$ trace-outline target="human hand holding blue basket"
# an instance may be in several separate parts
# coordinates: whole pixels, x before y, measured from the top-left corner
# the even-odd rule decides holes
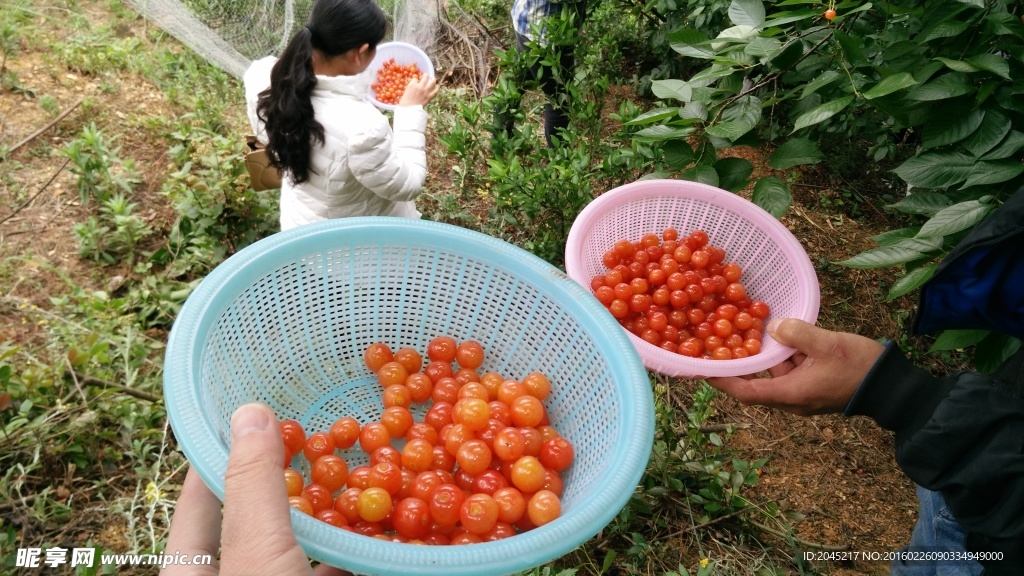
[[[362,423],[378,420],[383,410],[379,384],[362,363],[362,352],[374,341],[423,350],[432,337],[442,334],[480,342],[488,352],[482,370],[519,377],[538,370],[552,381],[552,395],[545,401],[552,424],[576,447],[575,463],[565,473],[561,518],[505,540],[461,546],[414,546],[352,534],[292,510],[292,525],[300,545],[316,560],[366,574],[498,575],[529,569],[566,554],[602,529],[628,502],[645,469],[653,441],[653,400],[646,372],[629,340],[600,303],[556,268],[507,243],[454,226],[406,219],[374,217],[331,220],[282,232],[242,250],[211,273],[187,301],[169,337],[164,381],[168,416],[183,451],[210,489],[223,500],[231,414],[238,406],[255,401],[269,405],[280,419],[295,418],[308,430],[326,430],[339,416],[354,416]]]

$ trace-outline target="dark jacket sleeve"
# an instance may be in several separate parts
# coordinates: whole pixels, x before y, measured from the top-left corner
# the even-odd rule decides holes
[[[950,510],[968,533],[967,549],[976,552],[1004,552],[1003,562],[984,563],[987,575],[1024,574],[1024,400],[1013,382],[973,372],[963,372],[939,379],[912,364],[894,343],[890,343],[851,400],[845,414],[869,416],[881,426],[895,433],[896,460],[908,477],[925,488],[941,492]]]

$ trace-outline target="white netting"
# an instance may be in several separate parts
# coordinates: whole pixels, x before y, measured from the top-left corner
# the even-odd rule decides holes
[[[313,0],[128,0],[130,4],[148,19],[210,62],[236,77],[241,77],[252,61],[267,55],[275,55],[281,52],[297,29],[307,22]],[[419,46],[430,54],[433,48],[437,22],[437,0],[376,0],[389,18],[389,30],[387,39],[406,42]]]

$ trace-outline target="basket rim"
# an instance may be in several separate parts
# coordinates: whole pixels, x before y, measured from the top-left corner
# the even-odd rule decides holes
[[[390,41],[380,43],[376,47],[377,53],[364,73],[368,74],[372,85],[374,75],[379,66],[382,65],[383,59],[380,55],[380,51],[395,48],[406,50],[415,54],[428,64],[429,68],[422,71],[433,78],[435,74],[433,62],[427,53],[419,47],[410,43],[399,41]],[[374,96],[374,91],[368,87],[367,92],[366,99],[380,109],[392,111],[396,109],[397,105],[383,103],[377,100]]]
[[[391,217],[355,217],[314,223],[279,233],[244,248],[214,269],[185,302],[168,336],[165,365],[174,369],[164,371],[164,390],[167,415],[182,451],[213,493],[223,501],[229,439],[219,437],[210,419],[203,418],[198,378],[203,340],[224,308],[244,289],[273,269],[274,261],[295,261],[280,255],[296,248],[322,252],[333,244],[344,247],[344,238],[362,239],[380,237],[390,239],[409,233],[441,247],[479,259],[481,253],[508,258],[503,269],[544,281],[535,288],[557,300],[617,360],[611,364],[617,388],[622,391],[624,423],[619,444],[629,445],[617,452],[620,464],[602,480],[602,493],[575,506],[569,514],[552,523],[507,540],[458,548],[403,545],[369,538],[334,529],[297,511],[290,512],[296,537],[311,558],[366,574],[401,574],[474,575],[505,574],[530,568],[566,554],[604,527],[627,504],[646,467],[654,439],[653,399],[647,374],[636,351],[603,306],[564,273],[529,252],[484,234],[442,223]],[[330,545],[316,540],[328,529],[332,531]]]
[[[737,194],[709,185],[692,181],[671,179],[649,179],[629,183],[612,189],[600,195],[582,210],[571,226],[566,245],[565,258],[567,274],[591,293],[583,259],[583,245],[593,228],[603,215],[619,207],[636,201],[662,197],[700,200],[740,215],[751,222],[777,243],[795,269],[798,282],[799,307],[796,313],[789,315],[812,324],[816,323],[820,306],[820,289],[813,265],[799,240],[779,220],[759,206]],[[780,363],[792,355],[796,349],[779,345],[772,350],[742,359],[712,361],[703,359],[691,358],[664,350],[619,327],[638,351],[646,369],[674,377],[697,378],[728,376],[743,376],[763,371]],[[771,336],[765,332],[763,338],[771,340]]]

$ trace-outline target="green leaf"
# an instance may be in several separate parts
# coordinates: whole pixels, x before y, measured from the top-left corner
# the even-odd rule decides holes
[[[714,39],[710,42],[712,50],[721,51],[734,44],[744,44],[748,42],[751,37],[756,35],[756,29],[748,25],[737,25],[724,30]]]
[[[979,371],[988,374],[995,372],[1003,363],[1021,348],[1021,340],[996,332],[991,332],[975,349],[975,363]]]
[[[683,179],[694,181],[717,187],[719,186],[719,178],[716,170],[711,166],[704,164],[699,164],[681,173]]]
[[[686,82],[692,87],[704,87],[712,85],[717,80],[721,78],[730,76],[736,72],[735,68],[716,66],[712,66],[696,74]]]
[[[655,171],[642,176],[637,180],[658,180],[671,178],[671,174],[667,172],[659,171]]]
[[[948,38],[957,36],[967,30],[968,26],[965,22],[950,20],[945,20],[940,22],[924,33],[923,37],[919,38],[918,42],[925,43],[938,38]]]
[[[705,130],[708,135],[723,139],[731,143],[743,136],[756,126],[756,122],[739,120],[737,121],[724,121],[709,127]]]
[[[990,27],[993,35],[1014,35],[1020,37],[1024,37],[1020,30],[1020,20],[1018,15],[1007,12],[1001,12],[993,11],[985,14],[985,24]]]
[[[982,70],[991,72],[1001,77],[1006,80],[1011,80],[1010,75],[1009,63],[1006,59],[995,54],[981,54],[968,59],[967,62]]]
[[[703,59],[709,59],[714,57],[714,52],[711,48],[709,38],[699,31],[692,29],[680,29],[668,35],[670,46],[673,50],[685,56]]]
[[[670,107],[666,108],[656,108],[644,113],[625,123],[631,125],[648,124],[668,119],[674,117],[679,113],[680,109],[676,107]]]
[[[708,117],[707,105],[699,101],[691,101],[684,106],[682,110],[680,110],[679,115],[683,120],[697,120],[706,121]]]
[[[681,170],[693,162],[696,157],[694,152],[689,143],[684,140],[673,140],[665,143],[663,150],[666,162],[671,169],[676,170]]]
[[[963,143],[963,147],[977,158],[988,152],[1002,141],[1011,129],[1011,120],[997,109],[990,109],[985,112],[984,120],[978,129],[968,138]]]
[[[1002,183],[1012,179],[1024,172],[1024,165],[1015,160],[1003,160],[999,161],[979,161],[973,168],[963,187],[979,186],[982,185]]]
[[[781,145],[771,156],[768,161],[769,166],[777,170],[785,170],[799,165],[814,164],[825,158],[816,143],[807,138],[794,138]]]
[[[602,568],[600,574],[607,574],[611,568],[614,562],[617,557],[617,553],[613,549],[609,549],[605,554],[604,559],[602,563]]]
[[[931,60],[924,62],[920,62],[912,72],[915,78],[920,83],[928,82],[935,74],[945,70],[945,66],[940,62]]]
[[[906,72],[902,72],[885,77],[867,91],[862,92],[862,95],[869,100],[894,93],[917,84],[917,82],[912,75]]]
[[[918,190],[907,196],[895,203],[887,206],[907,214],[915,214],[932,216],[951,205],[949,197],[941,193],[922,190]]]
[[[806,84],[801,95],[801,99],[806,97],[814,93],[819,89],[843,77],[843,74],[834,70],[826,70],[811,81]]]
[[[904,239],[915,237],[920,228],[919,226],[916,226],[887,231],[871,237],[871,239],[881,246],[887,246],[895,244]]]
[[[930,279],[933,275],[937,267],[936,263],[914,269],[906,274],[895,282],[890,289],[886,299],[892,300],[902,296],[918,288]]]
[[[916,238],[941,237],[971,228],[986,217],[985,216],[995,208],[993,205],[976,200],[971,200],[952,205],[940,211],[923,224]]]
[[[968,178],[974,166],[974,159],[962,153],[944,151],[942,152],[927,152],[914,156],[893,171],[905,181],[913,186],[925,188],[944,188],[960,184]]]
[[[765,9],[763,3],[759,0],[732,0],[728,10],[729,17],[733,24],[740,25],[746,25],[756,27],[761,25],[765,20]]]
[[[745,187],[749,177],[753,170],[753,164],[745,159],[737,157],[722,158],[713,165],[719,177],[719,187],[732,192],[737,192]]]
[[[749,55],[763,59],[769,58],[778,52],[782,45],[780,41],[774,38],[762,37],[753,38],[750,43],[745,47],[744,51]]]
[[[983,110],[976,109],[967,111],[957,110],[945,110],[925,126],[923,132],[921,149],[924,150],[958,142],[974,133],[982,123],[985,114]]]
[[[820,16],[820,11],[815,10],[807,9],[776,14],[774,18],[763,23],[762,29],[768,29],[783,26],[794,22],[816,18]]]
[[[671,99],[680,100],[684,102],[689,102],[692,97],[692,87],[686,82],[681,80],[671,79],[666,80],[659,80],[652,82],[651,89],[655,96],[662,99]]]
[[[839,23],[853,15],[860,12],[870,10],[873,6],[871,2],[865,2],[856,7],[848,10],[843,11],[842,13],[838,14],[834,22]]]
[[[771,63],[775,70],[780,70],[787,69],[797,64],[804,57],[804,48],[800,41],[792,40],[785,44],[783,48],[775,53],[763,59],[761,64],[766,64]]]
[[[862,39],[851,36],[837,28],[833,33],[835,37],[838,41],[847,61],[856,66],[860,66],[868,62],[863,50],[864,43]]]
[[[796,120],[792,133],[824,121],[845,109],[855,99],[851,96],[847,96],[823,104],[801,115]]]
[[[708,135],[730,141],[735,141],[754,128],[761,119],[761,101],[752,96],[744,96],[733,103],[723,112],[721,121],[714,125],[708,127],[704,130]]]
[[[1000,81],[991,80],[987,81],[984,81],[978,89],[975,98],[978,105],[984,104],[987,99],[999,88],[1002,83]],[[1019,60],[1024,61],[1024,58],[1019,58]]]
[[[989,330],[946,330],[941,333],[928,351],[930,353],[942,351],[960,350],[976,344],[982,341],[990,332]]]
[[[984,0],[956,0],[962,3],[974,6],[980,8],[985,8]]]
[[[929,253],[937,251],[942,247],[942,238],[931,238],[929,239],[906,239],[890,246],[883,247],[867,250],[849,259],[837,263],[851,268],[866,269],[887,267],[905,263],[920,259]]]
[[[634,139],[645,142],[652,142],[671,139],[681,139],[690,135],[695,129],[691,127],[681,128],[676,128],[664,125],[659,125],[642,129],[633,135]]]
[[[957,72],[966,73],[972,73],[980,71],[981,69],[970,63],[958,60],[954,60],[942,57],[938,57],[934,59],[946,65],[949,68]]]
[[[983,156],[981,160],[995,160],[1007,158],[1016,154],[1024,147],[1024,133],[1012,130],[1002,142],[993,150]]]
[[[753,202],[777,218],[781,217],[789,207],[792,202],[792,195],[788,186],[781,180],[775,177],[771,176],[759,179],[754,187],[752,198]]]
[[[910,100],[923,101],[933,101],[952,98],[970,93],[977,89],[966,75],[956,72],[950,72],[914,89],[907,94],[906,98]]]

